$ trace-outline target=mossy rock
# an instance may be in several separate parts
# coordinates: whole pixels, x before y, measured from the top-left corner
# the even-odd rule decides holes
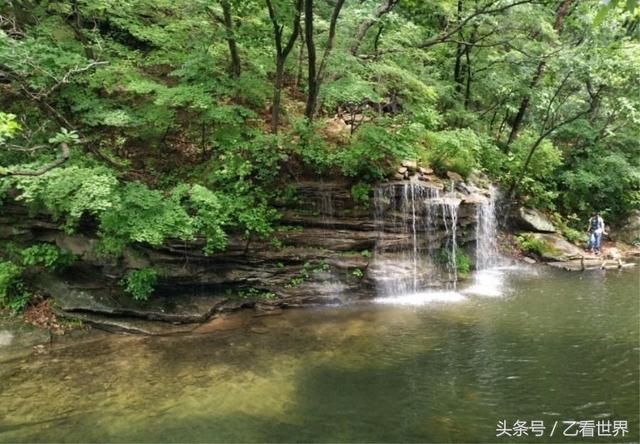
[[[583,254],[583,250],[572,244],[559,235],[551,233],[533,233],[529,232],[520,234],[519,238],[525,240],[519,242],[524,251],[535,254],[545,261],[567,261]]]

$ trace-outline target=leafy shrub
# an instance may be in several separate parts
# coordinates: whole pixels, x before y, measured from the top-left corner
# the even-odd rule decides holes
[[[563,236],[569,241],[573,243],[579,245],[585,245],[588,239],[588,235],[585,232],[573,229],[565,226],[561,230]]]
[[[516,242],[518,246],[522,251],[535,254],[536,255],[541,256],[554,250],[553,247],[549,246],[544,240],[535,238],[532,234],[523,234],[516,236]]]
[[[370,196],[372,189],[370,185],[362,182],[359,182],[351,187],[351,194],[353,199],[356,204],[361,206],[365,208],[368,208],[370,201]]]
[[[158,274],[153,268],[144,268],[142,269],[129,272],[124,279],[122,279],[120,283],[124,287],[125,291],[131,294],[135,300],[147,300],[149,295],[153,293],[158,278]]]
[[[415,157],[415,148],[424,132],[423,126],[419,124],[404,125],[400,122],[395,122],[390,119],[379,119],[374,122],[363,124],[355,134],[350,144],[337,152],[335,161],[345,176],[356,177],[368,182],[381,179],[390,165],[395,165],[402,159]]]
[[[481,143],[476,133],[469,129],[456,129],[436,132],[429,131],[426,138],[428,147],[425,160],[429,162],[437,173],[442,175],[447,171],[453,171],[466,178],[477,165],[476,157],[481,147]]]
[[[466,253],[461,249],[457,248],[453,252],[451,248],[442,248],[436,252],[435,257],[436,262],[442,265],[448,265],[452,263],[452,254],[455,254],[456,271],[459,277],[464,278],[468,275],[471,269],[471,264],[470,259]]]
[[[0,144],[15,136],[15,134],[19,132],[20,128],[20,124],[16,120],[16,115],[8,113],[0,112]]]
[[[590,210],[597,209],[602,213],[607,213],[614,217],[622,217],[632,210],[640,206],[640,169],[637,155],[625,156],[619,153],[611,153],[608,147],[599,147],[579,158],[575,159],[576,165],[573,169],[566,171],[558,178],[559,186],[567,192],[560,193],[560,201],[567,212],[577,212],[585,218],[589,216]]]
[[[26,305],[31,295],[25,290],[22,278],[23,268],[10,261],[0,261],[0,307],[5,307],[15,312],[20,310]]]
[[[100,219],[100,234],[105,238],[102,247],[107,252],[118,253],[128,242],[143,242],[152,245],[159,245],[167,238],[190,239],[193,235],[192,221],[186,211],[180,204],[179,199],[175,196],[166,196],[159,191],[149,189],[142,184],[133,182],[125,185],[122,190],[119,198],[111,210],[102,213]]]
[[[118,181],[111,171],[103,167],[86,167],[70,166],[65,168],[56,168],[43,175],[30,177],[29,176],[13,178],[14,184],[22,192],[18,199],[26,203],[34,210],[48,210],[57,219],[64,218],[66,230],[72,230],[83,214],[99,215],[106,210],[110,210],[120,202],[117,190]]]
[[[267,300],[267,301],[275,299],[278,296],[273,292],[257,288],[251,287],[250,288],[242,289],[236,292],[230,289],[227,290],[226,293],[229,297],[232,297],[244,300],[246,299],[253,300]]]
[[[39,244],[27,248],[21,251],[22,264],[25,266],[43,266],[47,268],[60,269],[68,267],[75,260],[74,255],[69,252],[61,250],[57,246],[49,244]]]
[[[459,277],[466,277],[469,273],[471,268],[471,264],[470,259],[464,251],[460,249],[456,249],[456,263],[457,273]]]
[[[192,209],[195,213],[194,224],[193,224],[195,231],[204,235],[206,239],[206,244],[204,248],[205,254],[210,254],[217,250],[223,249],[226,244],[226,235],[222,227],[227,221],[228,216],[223,207],[224,203],[217,194],[202,186],[198,185],[194,185],[189,192],[189,200]]]
[[[532,158],[519,186],[519,193],[526,198],[529,205],[539,208],[555,209],[555,204],[558,194],[555,184],[553,180],[558,168],[562,163],[562,152],[549,141],[545,140],[539,145]],[[512,145],[511,152],[507,162],[507,173],[503,178],[503,182],[509,184],[520,174],[536,135],[525,131]]]
[[[320,129],[318,123],[309,124],[305,119],[298,119],[294,125],[292,145],[292,150],[300,155],[305,165],[312,167],[318,173],[322,173],[328,171],[335,163],[335,153],[329,150],[329,147],[325,140],[320,136]]]

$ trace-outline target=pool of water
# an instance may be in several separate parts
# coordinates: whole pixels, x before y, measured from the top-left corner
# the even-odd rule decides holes
[[[336,307],[289,310],[278,316],[261,317],[227,330],[182,336],[155,337],[103,335],[92,340],[51,347],[43,353],[0,363],[0,441],[115,442],[281,442],[285,441],[380,442],[551,442],[569,440],[589,442],[588,438],[563,438],[560,429],[548,437],[553,422],[569,420],[627,420],[629,433],[624,437],[604,439],[631,442],[639,440],[640,274],[637,269],[572,274],[539,267],[493,271],[454,291]],[[547,429],[544,437],[495,437],[499,420],[543,421]]]

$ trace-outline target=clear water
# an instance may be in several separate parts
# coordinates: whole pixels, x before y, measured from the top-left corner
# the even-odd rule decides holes
[[[369,303],[313,309],[290,310],[281,315],[253,319],[248,323],[236,322],[236,329],[184,336],[152,337],[105,335],[92,342],[75,343],[26,358],[0,363],[0,442],[40,441],[163,442],[281,442],[285,441],[380,442],[559,442],[564,438],[496,438],[496,421],[605,419],[628,420],[630,434],[620,441],[638,442],[640,319],[638,269],[573,274],[540,268],[536,271],[506,270],[493,279],[503,279],[501,287],[489,296],[460,285],[457,292],[426,299],[421,304]]]

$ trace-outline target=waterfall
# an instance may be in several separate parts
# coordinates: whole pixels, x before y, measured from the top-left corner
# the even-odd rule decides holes
[[[499,253],[497,247],[497,229],[496,206],[497,190],[490,186],[490,197],[476,206],[476,255],[475,253],[476,271],[474,277],[473,285],[466,289],[466,293],[471,293],[483,296],[497,297],[503,295],[503,286],[505,277],[504,272],[505,259]]]
[[[379,236],[376,244],[374,260],[370,271],[381,296],[395,296],[419,292],[442,281],[448,281],[454,288],[457,277],[456,259],[458,211],[460,200],[456,198],[453,190],[443,193],[437,188],[413,181],[391,183],[376,188],[374,193],[375,221]],[[445,277],[443,277],[441,266],[443,252],[446,252]]]
[[[334,228],[336,212],[335,213],[334,200],[335,190],[331,188],[331,184],[326,184],[323,182],[318,198],[315,203],[315,207],[324,228]],[[316,272],[316,276],[322,279],[324,283],[316,290],[325,292],[329,294],[341,296],[346,288],[345,284],[329,261],[329,269],[320,272]]]
[[[318,211],[320,215],[322,221],[325,226],[331,227],[333,223],[334,215],[333,194],[330,189],[326,189],[321,191],[319,200],[318,205]]]
[[[456,256],[457,252],[457,225],[459,201],[458,200],[449,198],[444,200],[442,204],[443,214],[443,219],[447,234],[451,234],[447,238],[448,247],[447,248],[449,251],[447,263],[447,268],[449,275],[449,280],[455,288],[457,280],[457,260]]]
[[[488,199],[477,206],[476,221],[476,270],[484,270],[492,268],[499,265],[501,261],[497,248],[497,224],[495,211],[496,209],[496,191],[493,187],[489,187],[490,195]]]

